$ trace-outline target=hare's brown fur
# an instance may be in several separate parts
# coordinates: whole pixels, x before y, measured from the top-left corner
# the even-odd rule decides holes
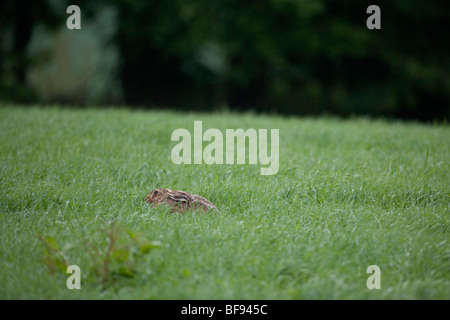
[[[171,213],[175,212],[182,213],[189,210],[194,210],[203,209],[203,211],[214,210],[219,213],[217,209],[210,201],[205,198],[198,195],[193,195],[187,192],[178,190],[173,190],[166,188],[158,188],[153,190],[145,197],[145,201],[150,204],[157,205],[164,204],[172,207]]]

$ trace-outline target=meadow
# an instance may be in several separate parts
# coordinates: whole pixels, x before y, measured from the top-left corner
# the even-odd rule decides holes
[[[2,105],[0,111],[0,299],[450,299],[449,187],[450,127],[446,124],[428,124],[361,118],[340,119],[331,117],[301,118],[226,112],[210,113],[181,113],[173,111],[92,108],[72,109],[53,106],[49,107]],[[192,130],[194,120],[202,120],[204,128],[279,129],[280,166],[276,175],[260,175],[260,165],[175,165],[171,159],[171,150],[176,143],[170,140],[172,132],[180,127]],[[195,212],[171,214],[167,208],[150,206],[142,201],[148,192],[156,187],[183,190],[202,195],[212,201],[222,214]],[[81,290],[68,290],[65,264],[78,265],[81,271]],[[369,265],[378,265],[381,271],[381,289],[369,290],[366,285]]]

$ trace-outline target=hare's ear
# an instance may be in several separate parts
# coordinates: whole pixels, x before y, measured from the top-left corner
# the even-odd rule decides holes
[[[186,193],[182,192],[172,192],[168,194],[168,197],[173,201],[190,203],[192,202],[192,200],[191,196]]]

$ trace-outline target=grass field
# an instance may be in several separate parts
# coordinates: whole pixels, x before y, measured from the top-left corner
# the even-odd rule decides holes
[[[52,108],[2,106],[0,113],[0,299],[450,299],[449,185],[450,128],[447,124],[431,125],[363,119],[307,118],[289,118],[223,112],[214,114],[94,109],[76,110]],[[179,127],[192,131],[194,120],[202,120],[204,129],[280,128],[280,170],[275,176],[260,176],[260,165],[174,165],[171,160],[171,150],[176,143],[170,141],[171,133]],[[143,203],[144,196],[156,186],[184,190],[207,197],[221,210],[221,215],[191,212],[184,215],[170,214],[166,208],[154,208]],[[65,286],[68,275],[60,269],[63,255],[69,264],[79,266],[81,270],[81,290],[70,290]],[[369,265],[378,265],[381,270],[381,289],[369,290],[366,285]],[[107,250],[112,241],[115,248]]]

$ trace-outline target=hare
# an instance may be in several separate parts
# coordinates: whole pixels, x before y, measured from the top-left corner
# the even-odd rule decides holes
[[[145,202],[155,205],[165,204],[171,206],[172,208],[171,212],[183,213],[189,210],[194,210],[203,209],[203,211],[213,210],[220,213],[216,207],[208,200],[198,195],[193,195],[187,192],[178,190],[173,190],[166,188],[158,188],[151,191],[145,198]]]

